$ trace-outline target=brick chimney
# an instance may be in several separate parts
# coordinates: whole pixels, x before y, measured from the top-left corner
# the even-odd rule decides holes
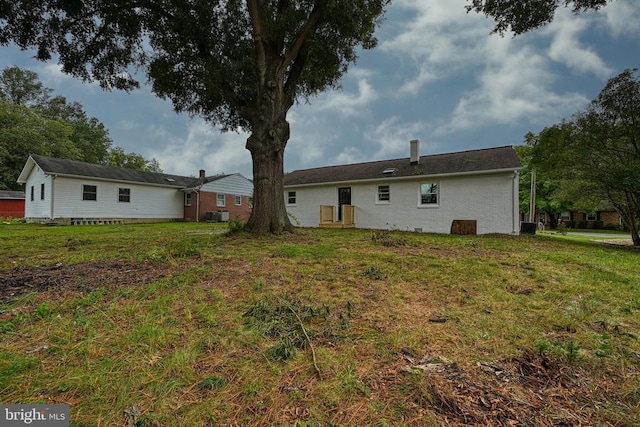
[[[410,161],[412,165],[418,164],[420,155],[419,152],[419,140],[415,139],[410,141]]]
[[[199,177],[201,178],[205,178],[205,171],[206,170],[202,169],[199,172]]]

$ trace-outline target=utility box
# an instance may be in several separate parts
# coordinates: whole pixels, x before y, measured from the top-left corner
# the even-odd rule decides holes
[[[537,224],[533,222],[521,222],[520,233],[523,234],[529,234],[534,235],[536,234],[536,230]]]
[[[227,211],[218,211],[218,221],[223,222],[228,222],[229,220],[229,212]]]

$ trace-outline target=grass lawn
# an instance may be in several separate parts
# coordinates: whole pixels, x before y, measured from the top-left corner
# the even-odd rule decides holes
[[[0,403],[54,403],[70,405],[71,426],[335,426],[442,426],[473,425],[500,426],[640,426],[640,252],[632,249],[546,236],[452,236],[364,230],[298,230],[297,234],[255,239],[241,233],[226,236],[223,224],[185,223],[54,227],[0,222]]]

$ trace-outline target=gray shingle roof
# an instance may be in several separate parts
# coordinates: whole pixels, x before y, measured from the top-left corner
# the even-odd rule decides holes
[[[54,158],[38,155],[30,155],[37,164],[45,173],[68,176],[87,177],[124,182],[132,182],[167,186],[179,188],[195,188],[203,183],[214,181],[228,175],[221,175],[204,178],[187,177],[176,175],[161,173],[149,172],[133,169],[95,164],[71,160]]]
[[[25,199],[25,193],[21,191],[0,190],[0,199],[18,200],[22,200]]]
[[[421,156],[418,164],[412,165],[409,158],[379,161],[345,165],[324,167],[302,170],[297,170],[285,175],[284,182],[285,186],[366,180],[431,175],[464,173],[494,170],[513,170],[521,168],[521,164],[515,150],[510,146],[499,147],[444,154]]]

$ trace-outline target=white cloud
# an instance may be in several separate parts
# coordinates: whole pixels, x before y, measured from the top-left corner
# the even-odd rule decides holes
[[[204,169],[208,176],[223,173],[241,173],[250,178],[252,168],[250,154],[245,148],[246,134],[230,132],[220,134],[201,118],[189,121],[187,137],[182,141],[171,135],[166,129],[156,126],[149,128],[149,138],[157,138],[163,142],[164,148],[160,151],[152,152],[147,156],[156,158],[165,172],[188,176],[197,176],[199,170]]]
[[[393,5],[410,12],[414,19],[405,23],[396,36],[381,43],[380,49],[394,56],[402,58],[411,58],[415,71],[402,85],[399,91],[403,94],[415,94],[423,87],[438,80],[443,79],[462,69],[482,62],[482,58],[478,53],[478,44],[488,37],[491,27],[490,22],[476,14],[467,14],[465,8],[466,0],[401,0]]]
[[[548,27],[545,32],[552,35],[552,40],[549,50],[549,55],[551,59],[564,65],[576,72],[582,74],[587,73],[591,73],[599,77],[604,78],[610,75],[612,71],[598,55],[598,53],[593,49],[583,45],[580,40],[580,35],[595,25],[592,18],[594,15],[589,14],[576,16],[567,9],[560,9],[556,14],[554,20]]]
[[[520,46],[507,39],[493,38],[486,43],[484,53],[488,64],[479,79],[479,85],[462,97],[453,112],[450,123],[440,127],[435,133],[441,134],[498,123],[503,124],[512,124],[518,121],[524,121],[530,123],[538,123],[550,120],[559,120],[558,114],[571,113],[588,101],[583,95],[575,93],[556,94],[549,89],[555,78],[550,72],[547,59],[532,47]]]
[[[393,116],[386,119],[369,131],[365,133],[364,138],[367,144],[372,148],[369,152],[370,154],[368,160],[380,160],[392,158],[398,158],[409,157],[409,141],[413,139],[420,139],[421,135],[424,135],[426,126],[423,122],[418,121],[410,123],[403,122],[401,118],[397,116]]]
[[[349,93],[343,90],[326,92],[318,97],[314,102],[315,109],[318,111],[328,111],[337,112],[346,116],[358,116],[364,113],[370,105],[378,99],[378,94],[369,82],[371,75],[370,71],[363,69],[355,69],[344,78],[346,79],[354,79],[358,89],[357,93]]]
[[[611,3],[600,12],[605,15],[606,24],[609,30],[617,37],[628,35],[634,37],[640,36],[640,9],[637,4],[637,0],[618,0],[618,1]]]

